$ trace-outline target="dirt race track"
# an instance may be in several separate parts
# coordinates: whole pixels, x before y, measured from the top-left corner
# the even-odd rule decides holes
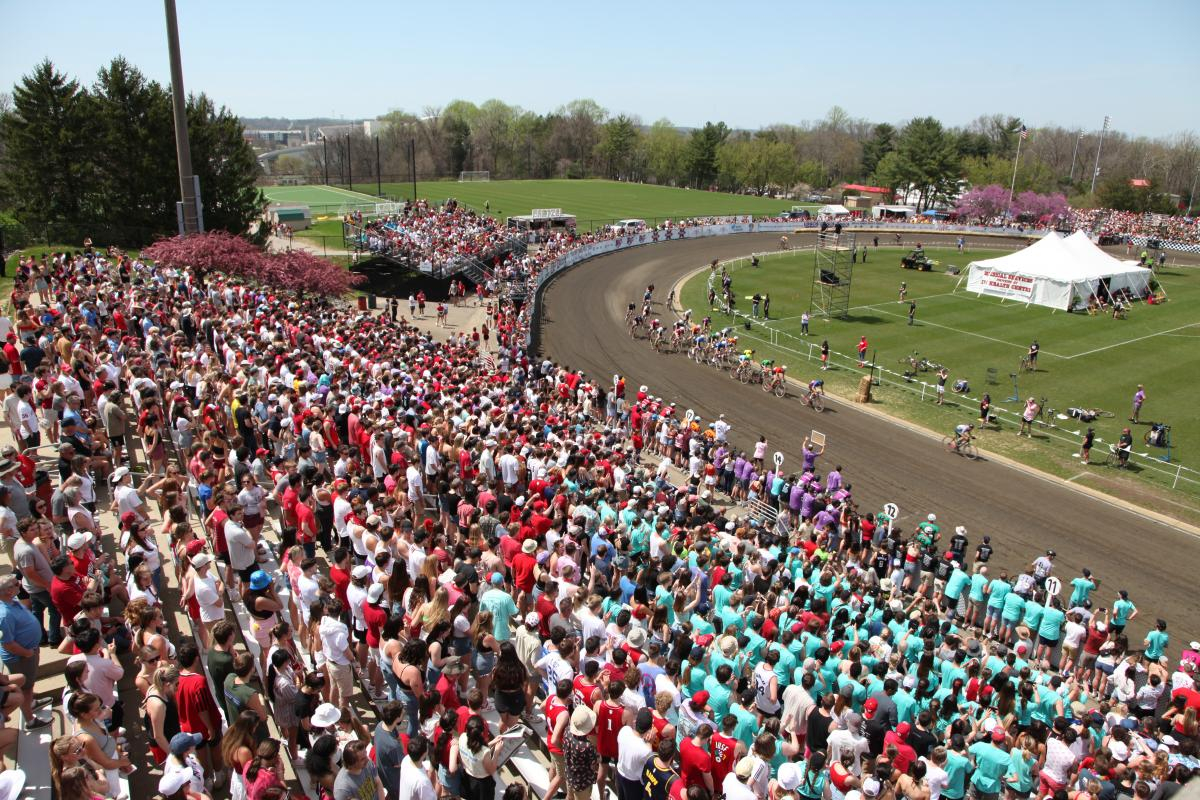
[[[653,283],[659,300],[685,275],[710,262],[777,248],[778,235],[754,234],[656,244],[598,257],[565,271],[545,288],[537,340],[542,354],[607,383],[615,372],[623,374],[631,388],[646,383],[652,392],[710,419],[725,412],[734,444],[749,450],[759,434],[766,434],[771,450],[783,451],[787,465],[798,466],[800,445],[812,427],[828,436],[827,452],[817,467],[826,471],[841,463],[861,509],[876,510],[889,500],[900,505],[902,526],[909,530],[928,513],[935,512],[945,538],[960,524],[967,526],[971,553],[985,534],[997,549],[989,566],[993,577],[1006,568],[1012,576],[1048,548],[1057,550],[1055,575],[1062,579],[1066,601],[1070,582],[1086,566],[1103,582],[1092,597],[1095,607],[1110,607],[1119,589],[1127,589],[1140,614],[1127,629],[1131,647],[1139,648],[1145,633],[1159,616],[1167,621],[1172,659],[1192,640],[1200,639],[1200,608],[1196,587],[1200,579],[1200,539],[1189,533],[1039,475],[983,458],[973,463],[944,453],[938,437],[924,434],[842,402],[832,401],[819,416],[791,397],[781,400],[681,356],[656,354],[644,339],[632,340],[623,324],[625,305],[639,300],[646,286]],[[795,247],[812,246],[812,234],[790,236]]]

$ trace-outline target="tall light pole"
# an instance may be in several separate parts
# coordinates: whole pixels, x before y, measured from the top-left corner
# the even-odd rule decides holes
[[[1084,132],[1080,131],[1077,138],[1073,151],[1072,161],[1070,173],[1069,182],[1073,184],[1074,172],[1079,146],[1084,136]]]
[[[1192,213],[1193,203],[1197,182],[1197,177],[1200,177],[1200,167],[1197,167],[1194,176],[1193,181],[1189,195],[1189,199],[1186,216],[1190,217]]]
[[[186,111],[186,96],[184,91],[176,9],[174,0],[164,0],[171,76],[172,99],[178,170],[181,194],[181,202],[177,205],[180,235],[203,232],[203,225],[200,210],[198,178],[193,174]]]
[[[1110,125],[1110,118],[1107,114],[1104,118],[1102,130],[1098,144],[1093,175],[1090,189],[1090,193],[1094,195],[1096,180],[1100,172],[1099,162],[1105,133]]]

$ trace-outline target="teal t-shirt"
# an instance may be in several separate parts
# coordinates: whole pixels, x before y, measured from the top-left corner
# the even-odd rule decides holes
[[[1002,618],[1005,623],[1016,623],[1021,617],[1022,612],[1025,606],[1025,600],[1019,595],[1010,591],[1003,598],[1003,603]]]
[[[955,569],[951,574],[947,581],[944,593],[946,597],[952,600],[958,600],[967,585],[971,580],[970,576],[965,572],[960,569]]]
[[[797,789],[801,797],[812,798],[821,798],[824,794],[826,785],[828,781],[828,770],[826,767],[809,771],[806,762],[802,762],[798,764],[802,778],[801,782]]]
[[[1037,783],[1033,773],[1034,757],[1025,758],[1019,750],[1015,750],[1010,753],[1010,763],[1005,778],[1006,785],[1020,794],[1030,794],[1035,787]]]
[[[709,706],[712,711],[714,720],[719,721],[728,713],[731,700],[731,689],[726,685],[721,685],[714,675],[708,675],[704,681],[703,688],[710,693]]]
[[[498,590],[487,590],[480,599],[480,608],[490,611],[493,616],[493,635],[497,641],[507,641],[511,638],[510,627],[510,619],[518,613],[516,604],[508,593]]]
[[[1001,780],[1009,768],[1010,758],[1008,753],[988,742],[978,742],[970,746],[969,751],[975,760],[976,768],[971,778],[972,785],[976,787],[980,793],[988,794],[1001,792]]]
[[[892,698],[897,710],[897,721],[912,723],[914,719],[914,710],[916,701],[912,694],[901,687]]]
[[[749,748],[753,747],[754,739],[758,736],[760,725],[757,715],[753,711],[739,705],[731,707],[730,712],[738,719],[733,732],[734,737],[745,744]]]
[[[972,602],[982,602],[985,596],[984,589],[988,585],[988,580],[986,576],[977,572],[975,575],[971,576],[971,582],[969,598]]]
[[[1095,590],[1096,586],[1092,580],[1081,576],[1074,579],[1070,582],[1073,588],[1069,603],[1073,607],[1083,605],[1089,598],[1090,593]]]
[[[1044,608],[1040,603],[1031,600],[1026,603],[1024,610],[1023,624],[1029,628],[1031,632],[1039,629],[1040,624]]]
[[[1047,725],[1052,724],[1057,715],[1057,707],[1062,698],[1056,691],[1048,687],[1039,687],[1037,698],[1037,706],[1034,710],[1033,717]]]
[[[957,752],[950,750],[947,753],[947,761],[944,768],[948,775],[948,781],[940,796],[949,800],[962,800],[966,790],[966,779],[970,765],[969,759]]]
[[[1148,643],[1145,651],[1145,655],[1148,659],[1155,660],[1161,658],[1169,640],[1169,636],[1166,632],[1155,629],[1148,633],[1146,639]]]
[[[1043,610],[1041,621],[1038,630],[1038,635],[1043,638],[1051,642],[1057,642],[1061,636],[1062,628],[1065,618],[1065,613],[1061,610],[1056,608],[1048,607]]]
[[[1012,591],[1011,585],[1006,581],[996,578],[991,581],[988,604],[988,608],[1001,608],[1006,598]]]
[[[1120,626],[1124,626],[1135,609],[1134,604],[1129,600],[1119,599],[1113,603],[1113,623]]]

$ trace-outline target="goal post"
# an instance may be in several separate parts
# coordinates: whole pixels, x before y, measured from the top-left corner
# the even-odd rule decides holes
[[[458,182],[490,182],[490,171],[484,171],[461,171],[459,177]]]

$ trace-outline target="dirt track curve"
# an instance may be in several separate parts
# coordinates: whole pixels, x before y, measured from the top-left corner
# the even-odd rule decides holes
[[[819,417],[792,397],[782,400],[680,356],[656,354],[645,340],[632,340],[623,326],[624,308],[653,283],[660,298],[684,275],[718,258],[724,259],[777,248],[778,235],[754,234],[655,244],[598,257],[565,271],[545,288],[537,339],[542,354],[605,381],[619,371],[633,387],[646,383],[652,391],[710,420],[722,412],[733,426],[731,441],[748,450],[760,433],[795,466],[804,435],[813,427],[827,434],[829,445],[819,467],[826,470],[841,463],[862,509],[877,509],[890,500],[901,506],[901,523],[909,529],[928,512],[936,513],[944,534],[960,524],[967,526],[971,551],[986,534],[997,550],[990,563],[993,576],[1002,568],[1012,572],[1051,547],[1058,553],[1055,572],[1067,587],[1086,565],[1103,583],[1092,597],[1096,607],[1110,607],[1119,589],[1127,589],[1140,614],[1127,631],[1132,648],[1138,647],[1157,616],[1166,620],[1171,638],[1168,654],[1173,657],[1200,635],[1196,585],[1200,578],[1200,538],[1027,471],[985,460],[971,463],[944,453],[938,440],[840,402],[831,402]],[[812,235],[792,236],[795,246],[811,246]]]

